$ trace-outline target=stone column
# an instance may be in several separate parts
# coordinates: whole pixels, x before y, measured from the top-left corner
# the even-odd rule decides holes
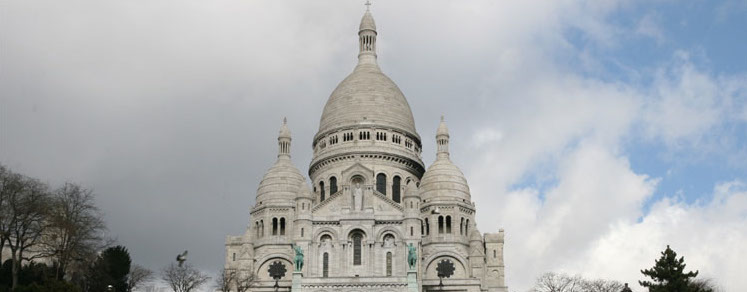
[[[292,275],[292,286],[291,291],[296,292],[301,291],[301,282],[303,278],[303,273],[299,271],[294,271]]]
[[[419,290],[417,279],[417,271],[414,269],[409,269],[408,267],[407,278],[407,292],[418,292]]]

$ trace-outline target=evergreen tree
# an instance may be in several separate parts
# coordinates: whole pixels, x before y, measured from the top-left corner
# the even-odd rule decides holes
[[[684,256],[677,259],[677,254],[667,245],[666,250],[661,253],[661,257],[657,260],[655,260],[655,264],[651,269],[641,270],[642,274],[652,279],[652,281],[639,281],[640,286],[648,287],[650,292],[682,292],[699,291],[692,288],[691,279],[698,275],[698,271],[692,272],[684,272],[685,269]]]
[[[90,291],[107,291],[108,286],[112,285],[115,291],[127,291],[128,276],[131,264],[131,259],[129,253],[125,247],[121,246],[116,246],[105,249],[91,267],[88,276]]]

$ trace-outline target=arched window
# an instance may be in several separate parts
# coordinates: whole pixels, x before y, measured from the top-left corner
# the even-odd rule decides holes
[[[280,235],[285,235],[285,232],[286,222],[285,218],[280,218]]]
[[[438,232],[439,234],[443,234],[444,232],[444,218],[443,216],[439,216],[438,219]]]
[[[323,246],[327,246],[327,245],[331,244],[332,240],[332,237],[328,234],[326,234],[321,236],[320,241],[321,242]]]
[[[466,219],[465,224],[465,235],[469,236],[469,219]]]
[[[322,181],[323,182],[319,182],[320,192],[320,202],[325,200],[325,193],[324,182]]]
[[[353,264],[356,265],[361,265],[362,253],[362,236],[360,233],[356,233],[352,235],[353,243]]]
[[[497,251],[495,250],[493,250],[493,256],[495,259],[497,255]]]
[[[326,278],[329,276],[329,254],[325,252],[323,255],[323,277]]]
[[[429,221],[427,217],[425,220],[425,234],[428,235],[429,235]]]
[[[451,216],[446,216],[446,232],[447,234],[451,234]]]
[[[259,238],[260,236],[260,228],[259,221],[255,222],[255,227],[256,237]]]
[[[272,235],[277,235],[278,229],[278,220],[277,218],[273,218],[272,221]]]
[[[400,201],[400,187],[401,179],[399,176],[395,176],[393,177],[392,194],[392,198],[395,202],[399,203]]]
[[[381,193],[385,195],[386,195],[386,175],[382,173],[379,173],[376,177],[376,190]]]
[[[386,236],[385,234],[383,241],[384,239],[384,246],[387,247],[393,247],[395,239],[393,235],[389,234],[387,234]]]
[[[414,227],[411,226],[410,229],[410,236],[414,236]]]
[[[338,188],[337,187],[337,180],[334,176],[330,178],[330,183],[329,181],[330,187],[330,195],[334,194],[336,193]]]
[[[461,218],[460,225],[460,235],[464,235],[464,225],[465,219],[463,218]]]
[[[301,237],[305,236],[304,235],[304,228],[301,228]]]
[[[262,220],[260,220],[260,237],[263,237],[264,235],[264,221]]]
[[[392,253],[390,252],[388,252],[386,256],[386,276],[392,276]]]

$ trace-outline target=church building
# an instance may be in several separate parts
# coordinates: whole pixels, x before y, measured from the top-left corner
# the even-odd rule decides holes
[[[313,139],[313,157],[308,169],[309,182],[291,162],[291,132],[285,120],[279,131],[277,160],[264,176],[256,192],[256,204],[250,208],[249,226],[243,235],[226,237],[226,273],[254,277],[248,291],[299,291],[318,292],[351,291],[411,292],[428,291],[506,292],[503,255],[504,233],[496,227],[496,233],[480,233],[475,222],[476,208],[465,176],[449,157],[449,131],[442,117],[435,138],[437,157],[427,168],[421,158],[422,145],[409,104],[397,85],[380,70],[376,52],[377,30],[371,12],[367,10],[360,23],[358,64],[331,94],[324,107],[317,132]]]

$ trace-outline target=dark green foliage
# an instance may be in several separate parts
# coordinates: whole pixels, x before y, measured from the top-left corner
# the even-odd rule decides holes
[[[129,253],[125,247],[121,246],[117,246],[108,248],[102,252],[90,269],[88,277],[89,291],[107,291],[108,285],[112,285],[115,291],[127,291],[127,278],[130,270],[131,260]]]
[[[50,279],[49,281],[42,283],[33,283],[29,285],[21,285],[13,292],[47,292],[51,291],[60,292],[80,292],[80,289],[73,285],[64,281]]]
[[[650,269],[640,271],[645,275],[653,280],[651,281],[639,281],[640,286],[647,287],[650,292],[707,292],[712,290],[705,290],[695,286],[692,278],[694,278],[698,275],[698,271],[692,272],[685,272],[684,256],[677,259],[677,254],[668,245],[666,250],[661,253],[661,257],[655,261],[655,265]]]
[[[64,292],[71,291],[80,291],[74,285],[55,279],[56,266],[48,266],[42,263],[37,263],[33,262],[23,266],[19,272],[19,285],[15,291],[60,291]],[[11,260],[7,260],[0,269],[0,292],[10,291],[12,278],[11,271],[12,265]]]

